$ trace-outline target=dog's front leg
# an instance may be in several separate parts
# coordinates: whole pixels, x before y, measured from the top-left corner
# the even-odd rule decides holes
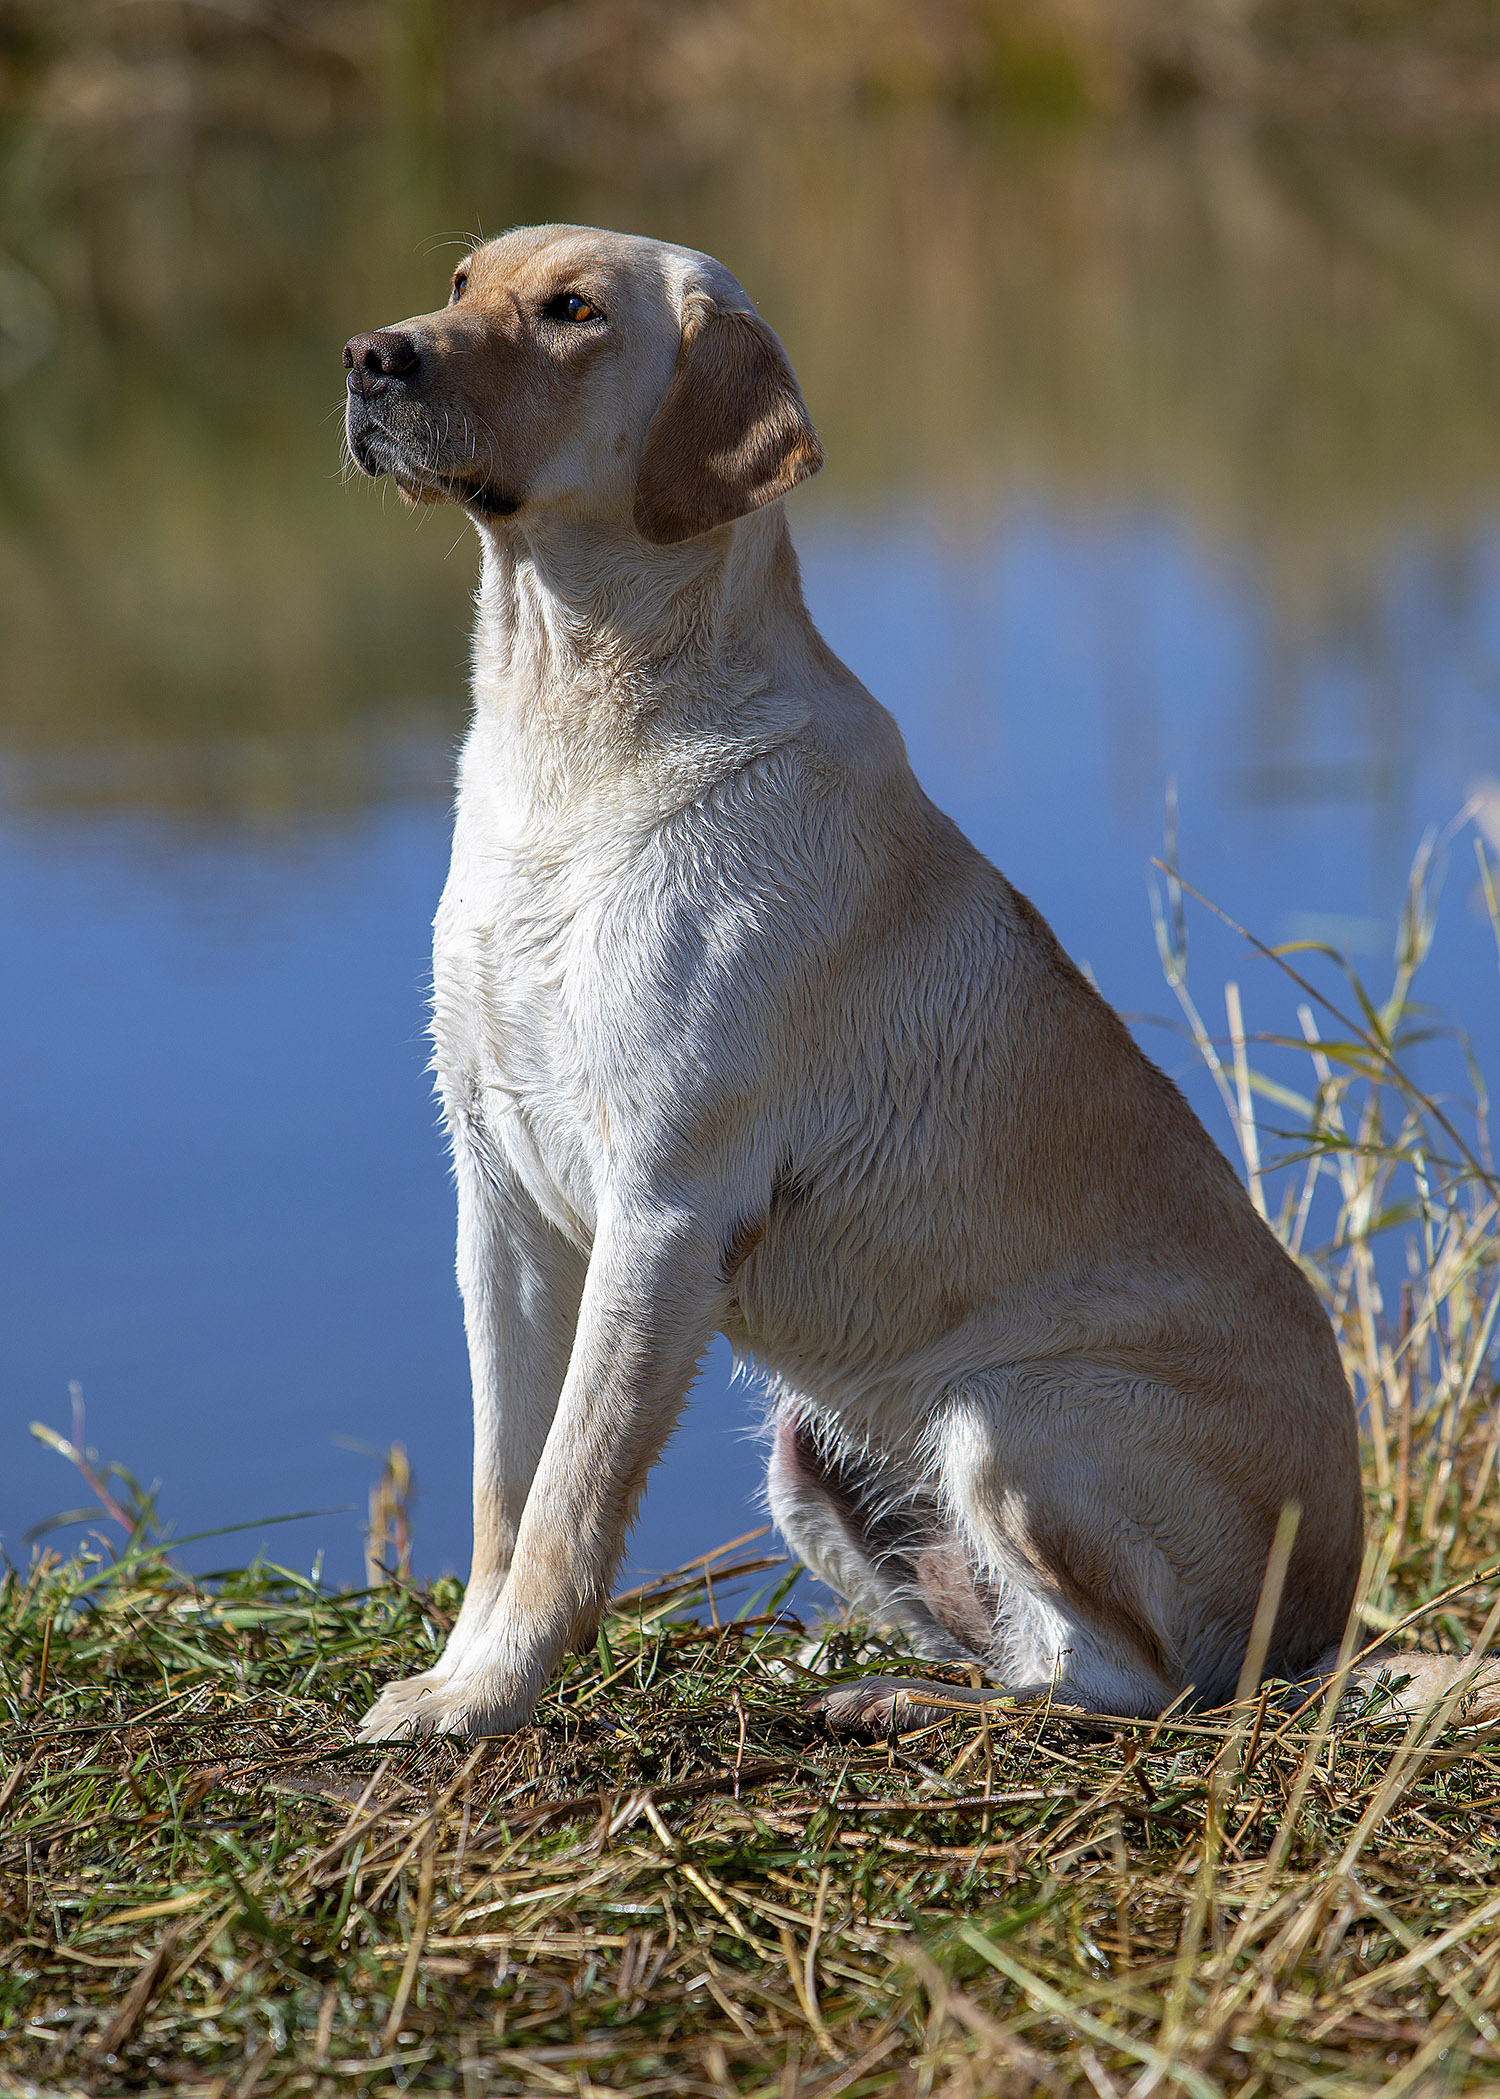
[[[590,1260],[571,1362],[517,1532],[509,1577],[448,1675],[388,1706],[389,1692],[365,1722],[362,1738],[372,1741],[441,1731],[476,1737],[523,1727],[563,1653],[593,1640],[645,1481],[678,1415],[727,1293],[721,1240],[694,1204],[674,1201],[634,1205],[601,1215]]]
[[[473,1553],[470,1577],[458,1620],[437,1662],[421,1675],[388,1683],[361,1726],[364,1740],[402,1733],[412,1711],[423,1708],[432,1691],[456,1673],[466,1652],[483,1635],[507,1579],[525,1504],[554,1416],[574,1345],[587,1259],[543,1216],[506,1161],[480,1130],[455,1128],[454,1154],[459,1196],[458,1266],[471,1364],[474,1418]]]

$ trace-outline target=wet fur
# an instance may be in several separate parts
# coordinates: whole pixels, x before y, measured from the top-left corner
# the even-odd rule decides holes
[[[763,1369],[777,1395],[769,1501],[789,1546],[850,1602],[1003,1690],[1100,1711],[1156,1712],[1190,1683],[1208,1700],[1233,1692],[1280,1509],[1304,1511],[1267,1666],[1297,1675],[1341,1637],[1361,1557],[1362,1511],[1354,1411],[1327,1318],[1183,1099],[1063,953],[1039,914],[920,791],[894,724],[811,627],[779,498],[821,455],[785,354],[722,266],[691,252],[584,228],[523,229],[475,253],[460,306],[403,324],[424,354],[407,399],[351,396],[350,444],[360,462],[440,497],[468,490],[484,557],[475,639],[473,728],[462,761],[451,875],[435,925],[435,1056],[459,1181],[459,1251],[475,1396],[475,1562],[460,1622],[435,1668],[385,1691],[363,1725],[366,1739],[521,1727],[565,1649],[593,1638],[644,1485],[715,1331]],[[543,302],[578,284],[609,318],[585,340],[548,332]],[[880,1687],[843,1695],[846,1720],[878,1718]]]

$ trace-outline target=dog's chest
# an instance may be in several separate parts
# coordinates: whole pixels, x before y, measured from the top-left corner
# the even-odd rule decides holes
[[[480,1144],[517,1175],[541,1210],[575,1243],[588,1245],[611,1164],[614,1031],[601,932],[621,879],[608,851],[527,855],[506,850],[484,824],[466,823],[461,808],[452,868],[434,928],[434,1030],[436,1068],[457,1143]]]

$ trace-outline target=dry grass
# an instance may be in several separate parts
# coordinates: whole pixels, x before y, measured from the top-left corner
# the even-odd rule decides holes
[[[120,1497],[131,1546],[9,1575],[0,1593],[6,1764],[0,1788],[5,2090],[198,2092],[224,2099],[302,2092],[885,2094],[1439,2092],[1500,2078],[1500,1754],[1443,1708],[1408,1724],[1383,1701],[1255,1697],[1226,1712],[1084,1726],[1039,1709],[966,1715],[870,1748],[831,1743],[804,1714],[803,1632],[785,1611],[793,1577],[753,1536],[616,1603],[595,1652],[571,1661],[525,1734],[486,1744],[351,1749],[348,1724],[381,1682],[437,1648],[459,1598],[453,1582],[333,1595],[270,1565],[195,1582],[148,1539],[150,1511]],[[1215,1043],[1187,987],[1183,887],[1169,879],[1160,923],[1167,967],[1239,1128],[1252,1189],[1296,1250],[1326,1229],[1318,1274],[1369,1417],[1372,1542],[1362,1617],[1350,1631],[1482,1650],[1500,1613],[1495,1354],[1500,1252],[1483,1117],[1416,1081],[1414,980],[1432,934],[1434,861],[1416,870],[1391,996],[1294,986],[1298,1032],[1249,1043],[1232,990],[1227,1037]],[[846,1625],[821,1629],[822,1659],[835,1674],[860,1672],[895,1650]],[[1279,969],[1330,968],[1329,958],[1295,953]]]

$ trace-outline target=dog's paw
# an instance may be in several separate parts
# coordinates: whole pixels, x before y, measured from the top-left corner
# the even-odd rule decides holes
[[[472,1740],[512,1733],[528,1724],[532,1703],[488,1697],[482,1684],[459,1677],[444,1681],[431,1673],[387,1684],[360,1724],[356,1739],[362,1743],[413,1740],[440,1733]]]
[[[370,1743],[414,1738],[437,1731],[432,1724],[437,1709],[435,1703],[444,1687],[432,1671],[411,1678],[392,1681],[386,1685],[358,1726],[356,1740]]]
[[[879,1738],[899,1729],[915,1727],[947,1716],[945,1709],[924,1703],[924,1694],[943,1696],[948,1687],[927,1685],[914,1678],[869,1677],[837,1686],[810,1701],[808,1710],[822,1718],[833,1733]]]

